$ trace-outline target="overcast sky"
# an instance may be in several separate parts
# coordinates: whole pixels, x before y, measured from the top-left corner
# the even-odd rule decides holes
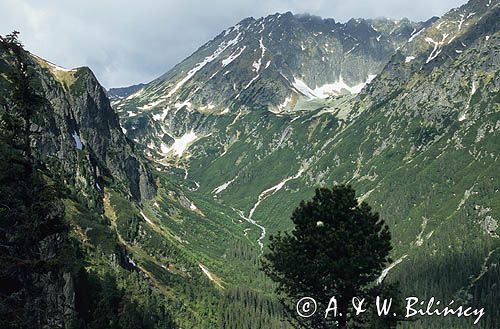
[[[242,19],[251,16],[256,18],[279,12],[308,13],[341,21],[354,17],[370,18],[383,16],[396,19],[406,17],[415,20],[425,20],[432,16],[440,16],[450,9],[463,4],[466,0],[325,0],[269,0],[265,1],[247,0],[217,0],[213,1],[195,0],[84,0],[80,1],[66,0],[0,0],[0,34],[4,35],[14,30],[20,31],[22,41],[28,50],[64,67],[90,66],[105,87],[116,87],[150,81],[168,70],[227,27],[234,25]]]

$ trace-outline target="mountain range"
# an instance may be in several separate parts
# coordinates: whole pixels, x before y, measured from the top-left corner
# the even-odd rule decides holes
[[[356,189],[359,199],[368,202],[390,226],[393,245],[392,261],[378,279],[400,283],[403,296],[431,297],[485,307],[487,313],[478,328],[497,328],[500,320],[499,302],[500,252],[498,221],[500,216],[498,151],[500,146],[499,0],[470,0],[467,4],[424,22],[384,19],[352,19],[345,23],[308,15],[277,14],[257,19],[247,18],[219,34],[166,73],[147,84],[105,91],[88,68],[68,70],[26,52],[25,60],[34,70],[39,90],[46,102],[32,130],[40,134],[30,143],[44,174],[69,192],[62,198],[69,235],[81,247],[80,262],[101,281],[109,275],[140,309],[150,309],[151,327],[206,328],[288,328],[271,283],[259,270],[259,258],[266,249],[270,234],[291,229],[290,215],[300,201],[310,199],[318,187],[348,182]],[[84,284],[78,271],[65,268],[31,279],[38,286],[51,279],[54,287],[44,295],[54,313],[67,315],[40,319],[70,329],[70,319],[92,324],[99,316],[83,317],[77,290]],[[472,324],[462,319],[423,318],[418,321],[401,323],[400,328],[470,328]],[[8,49],[1,48],[0,72],[16,71]],[[5,100],[12,102],[12,81],[3,73],[0,80]],[[80,306],[65,308],[68,303]]]

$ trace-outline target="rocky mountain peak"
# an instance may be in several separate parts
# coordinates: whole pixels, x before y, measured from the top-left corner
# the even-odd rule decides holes
[[[186,109],[200,112],[225,113],[238,106],[261,106],[277,112],[294,107],[295,101],[302,98],[323,98],[332,95],[356,93],[380,71],[397,48],[405,42],[415,28],[425,25],[425,23],[414,23],[407,20],[396,21],[385,19],[368,20],[360,19],[342,23],[309,15],[296,15],[288,12],[283,14],[276,14],[256,19],[250,17],[227,29],[168,72],[125,99],[116,102],[117,111],[137,111],[144,112],[156,109]]]

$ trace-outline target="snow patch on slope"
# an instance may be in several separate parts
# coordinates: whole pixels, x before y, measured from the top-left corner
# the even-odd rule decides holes
[[[212,55],[208,56],[201,62],[197,64],[187,73],[185,77],[178,82],[169,92],[167,95],[167,98],[171,97],[175,93],[200,70],[209,63],[213,61],[223,52],[229,47],[238,43],[241,35],[241,31],[235,38],[230,40],[226,42],[227,41],[222,42],[216,50]]]
[[[237,176],[232,179],[226,182],[215,188],[212,192],[212,193],[217,194],[221,193],[223,191],[239,177]]]
[[[423,28],[417,32],[412,34],[410,38],[409,37],[408,42],[411,42],[426,29],[424,28]]]
[[[278,105],[277,108],[278,110],[276,111],[270,110],[271,112],[277,114],[275,113],[280,113],[282,111],[289,105],[292,100],[292,95],[289,95],[284,101],[283,103]]]
[[[441,52],[440,46],[444,44],[444,42],[449,35],[449,34],[444,33],[443,36],[442,41],[436,41],[429,37],[426,37],[425,40],[427,42],[434,46],[434,47],[426,62],[426,64],[430,62],[438,56]]]
[[[77,70],[75,69],[68,69],[55,64],[43,58],[33,54],[31,54],[31,56],[45,63],[50,66],[50,68],[57,71],[68,72],[73,72]]]
[[[262,242],[266,235],[266,228],[253,219],[253,215],[260,203],[270,196],[274,194],[283,188],[288,181],[301,177],[307,167],[303,166],[295,175],[290,177],[286,178],[274,186],[265,190],[259,194],[258,199],[250,211],[248,216],[244,215],[243,211],[232,208],[241,218],[260,229],[261,234],[257,241],[262,253],[264,246],[263,242]]]
[[[247,89],[253,82],[259,78],[259,77],[258,73],[254,78],[252,78],[248,84],[243,88],[246,89]]]
[[[314,91],[303,81],[299,79],[295,78],[294,77],[294,81],[292,84],[295,89],[299,92],[305,96],[309,98],[314,98],[318,97]]]
[[[262,60],[266,51],[266,48],[263,43],[263,38],[261,37],[259,41],[259,44],[261,52],[261,57],[256,61],[255,61],[252,65],[256,72],[259,72],[262,62]],[[267,69],[267,64],[266,67]]]
[[[388,274],[391,269],[392,269],[403,261],[408,255],[405,255],[401,257],[388,266],[387,268],[383,270],[380,276],[377,280],[377,284],[380,284]]]
[[[339,80],[331,84],[327,84],[314,89],[313,92],[318,98],[326,98],[332,95],[339,95],[343,90],[347,91],[351,94],[355,94],[360,93],[362,89],[374,79],[377,75],[368,75],[367,80],[356,85],[350,87],[343,79],[340,75]]]
[[[83,149],[83,145],[80,137],[76,131],[74,131],[72,135],[73,138],[75,142],[75,145],[78,150],[82,150]]]
[[[413,56],[407,56],[405,59],[405,63],[409,63],[416,58]]]
[[[301,168],[295,175],[287,178],[283,180],[274,186],[269,188],[265,190],[258,196],[258,200],[254,205],[250,211],[248,218],[252,219],[254,213],[260,203],[268,197],[274,194],[283,188],[288,181],[296,179],[302,176],[302,175],[305,170],[305,168]]]
[[[233,53],[227,58],[223,60],[222,61],[222,67],[224,67],[231,63],[233,61],[240,56],[242,52],[246,49],[246,46],[243,46],[245,47],[239,49],[239,51],[236,51]]]
[[[167,146],[163,143],[162,142],[161,149],[163,154],[166,155],[170,153],[174,153],[173,154],[178,157],[181,157],[184,153],[189,147],[192,144],[199,138],[193,131],[191,131],[178,138],[174,138],[174,143],[169,147],[165,147]]]
[[[369,74],[365,81],[353,86],[350,86],[344,81],[342,76],[339,76],[339,80],[333,83],[327,84],[317,87],[314,89],[310,88],[303,80],[298,79],[294,77],[294,81],[292,85],[298,92],[307,97],[311,99],[316,98],[326,98],[333,95],[338,95],[346,91],[351,94],[355,94],[360,93],[363,88],[373,80],[377,76]]]
[[[213,282],[217,285],[222,288],[224,288],[220,283],[218,279],[216,279],[216,278],[205,266],[200,263],[199,262],[199,267],[202,271],[205,276],[207,276],[208,279]]]

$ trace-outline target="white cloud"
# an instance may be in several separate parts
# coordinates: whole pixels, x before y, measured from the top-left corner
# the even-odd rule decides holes
[[[78,1],[56,0],[1,0],[0,5],[0,34],[5,34],[18,29],[21,33],[21,38],[27,49],[64,67],[88,66],[92,68],[100,80],[106,87],[127,85],[140,82],[147,82],[160,75],[226,28],[249,16],[259,17],[278,12],[309,13],[342,21],[355,17],[376,17],[383,16],[395,18],[407,17],[416,20],[424,20],[434,15],[441,15],[448,10],[461,4],[466,0],[448,0],[444,1],[424,0],[413,2],[402,0],[373,0],[350,2],[342,0],[318,0],[314,1],[292,0],[275,0],[263,1],[258,6],[254,0],[217,0],[208,2],[200,0],[146,0],[142,1],[96,0]]]

